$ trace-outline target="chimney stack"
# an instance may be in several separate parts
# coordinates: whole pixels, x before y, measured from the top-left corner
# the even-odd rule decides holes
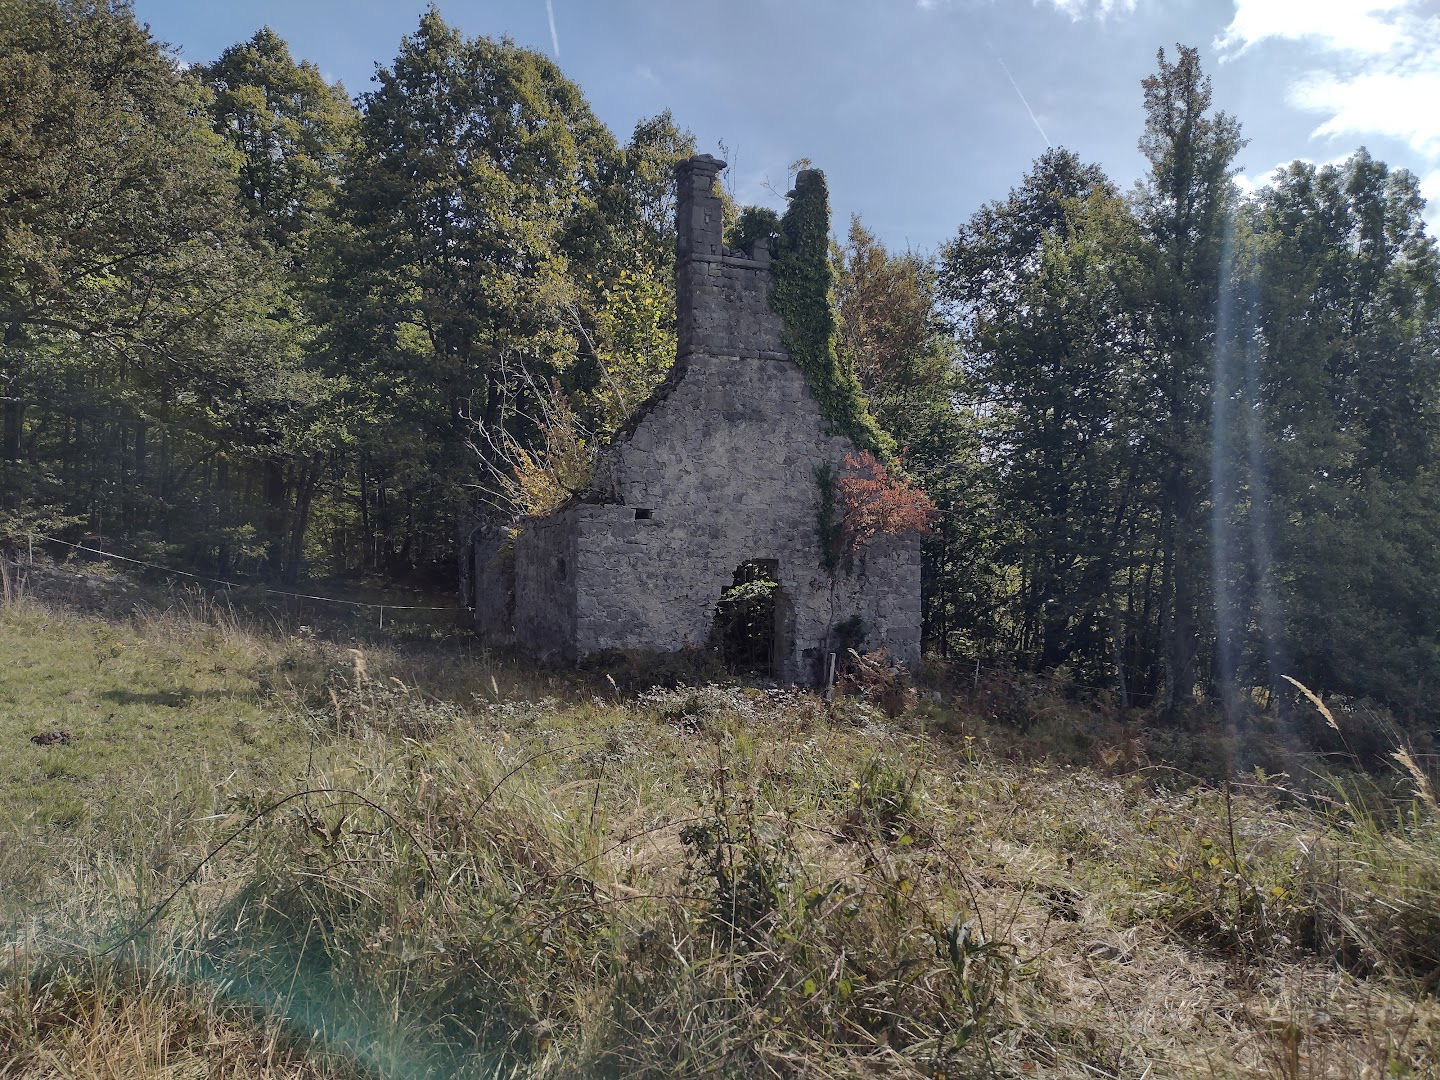
[[[677,244],[676,248],[677,356],[682,358],[699,352],[714,357],[784,358],[781,320],[768,303],[772,282],[769,247],[760,243],[752,254],[727,251],[724,245],[722,202],[716,190],[716,179],[726,163],[709,155],[698,155],[675,165]]]
[[[677,201],[677,260],[683,260],[691,255],[719,257],[723,253],[722,240],[723,225],[721,203],[715,189],[717,176],[726,166],[725,162],[706,154],[690,158],[675,165]]]

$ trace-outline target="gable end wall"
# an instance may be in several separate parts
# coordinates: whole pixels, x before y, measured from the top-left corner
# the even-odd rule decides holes
[[[596,471],[601,501],[572,505],[552,516],[523,525],[516,540],[515,629],[519,642],[541,655],[573,662],[605,649],[670,650],[707,645],[717,603],[742,562],[774,560],[782,592],[780,680],[808,684],[819,679],[828,630],[857,615],[867,628],[866,648],[882,647],[912,666],[920,659],[920,539],[883,537],[871,544],[849,573],[829,574],[820,565],[818,469],[838,470],[851,442],[829,431],[800,366],[783,349],[783,322],[770,306],[773,277],[764,245],[744,257],[721,243],[721,210],[714,180],[723,163],[703,155],[677,167],[677,289],[679,344],[675,375],[630,430],[607,449]]]

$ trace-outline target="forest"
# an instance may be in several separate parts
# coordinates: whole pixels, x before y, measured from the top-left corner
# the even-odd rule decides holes
[[[449,587],[462,534],[474,515],[535,511],[663,379],[674,355],[672,164],[698,149],[681,121],[663,112],[618,138],[552,60],[503,39],[464,36],[432,7],[356,97],[264,28],[207,63],[186,67],[118,0],[0,0],[0,548],[69,541],[216,578],[289,584],[326,579]],[[840,352],[909,473],[938,506],[923,570],[926,653],[957,670],[1030,670],[1171,720],[1199,708],[1293,707],[1292,676],[1338,705],[1368,702],[1419,725],[1436,719],[1430,689],[1440,677],[1439,259],[1415,176],[1357,150],[1340,165],[1291,164],[1248,195],[1234,181],[1244,128],[1216,104],[1195,48],[1163,48],[1136,95],[1144,176],[1129,190],[1063,147],[1049,150],[933,254],[889,250],[858,219],[834,225],[831,265]],[[737,230],[755,218],[730,199]]]

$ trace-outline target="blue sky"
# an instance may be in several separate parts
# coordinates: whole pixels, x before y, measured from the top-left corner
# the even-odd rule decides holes
[[[1239,117],[1251,142],[1240,158],[1245,185],[1260,181],[1277,165],[1298,157],[1320,162],[1342,158],[1358,146],[1423,178],[1432,228],[1440,224],[1440,0],[548,0],[443,0],[441,14],[469,35],[502,35],[553,56],[585,92],[599,117],[623,139],[639,119],[668,107],[705,150],[731,161],[731,187],[742,201],[780,204],[793,160],[808,156],[830,179],[838,230],[853,211],[893,247],[931,251],[981,204],[1004,195],[1048,142],[1071,148],[1128,187],[1143,169],[1136,145],[1142,122],[1140,79],[1154,69],[1156,49],[1179,42],[1200,47],[1220,106]],[[424,0],[136,0],[137,15],[189,62],[206,61],[267,23],[353,95],[367,91],[376,61],[387,64],[425,6]]]

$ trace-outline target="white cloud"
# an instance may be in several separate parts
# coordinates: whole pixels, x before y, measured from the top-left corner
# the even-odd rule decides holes
[[[1306,75],[1291,86],[1288,97],[1292,105],[1328,116],[1312,133],[1315,137],[1378,134],[1404,141],[1423,157],[1440,162],[1440,66],[1432,71],[1378,70],[1343,76],[1317,72]]]
[[[556,58],[558,59],[560,55],[560,49],[553,5],[553,0],[546,0],[546,10],[553,51]]]
[[[1430,217],[1432,221],[1440,220],[1440,214],[1436,214],[1440,206],[1440,169],[1435,169],[1420,178],[1420,192],[1426,198],[1428,206],[1431,212]]]
[[[1235,18],[1215,41],[1223,62],[1267,41],[1286,42],[1305,51],[1285,95],[1292,106],[1321,116],[1311,138],[1350,138],[1360,143],[1368,136],[1384,136],[1403,142],[1421,159],[1432,221],[1440,221],[1440,88],[1440,14],[1433,0],[1235,0]]]
[[[1130,14],[1135,11],[1139,0],[1031,0],[1038,7],[1047,2],[1057,10],[1068,15],[1075,21],[1092,14],[1102,19],[1116,13]],[[952,0],[916,0],[917,6],[922,10],[935,10]]]
[[[1086,16],[1093,14],[1103,19],[1115,13],[1129,14],[1135,11],[1138,0],[1048,0],[1054,7],[1077,21]],[[1034,0],[1039,4],[1041,0]]]
[[[1236,12],[1231,23],[1215,42],[1217,47],[1233,56],[1268,38],[1291,40],[1312,39],[1331,49],[1366,54],[1384,54],[1400,45],[1403,32],[1401,25],[1413,0],[1235,0]]]
[[[1269,169],[1252,175],[1244,172],[1239,173],[1232,179],[1243,195],[1251,195],[1260,188],[1273,182],[1276,173],[1288,166],[1291,161],[1278,162]],[[1313,165],[1315,163],[1309,159],[1299,159]]]

